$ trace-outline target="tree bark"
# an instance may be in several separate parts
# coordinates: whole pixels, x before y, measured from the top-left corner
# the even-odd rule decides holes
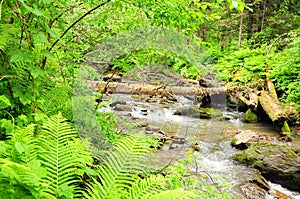
[[[277,102],[278,99],[274,99],[267,91],[261,91],[261,95],[259,97],[259,101],[261,106],[265,112],[269,117],[273,123],[275,123],[279,125],[283,125],[280,123],[283,123],[286,119],[286,117],[282,109],[280,104],[278,103]]]
[[[244,11],[241,12],[240,21],[239,33],[238,42],[238,50],[240,50],[242,38],[243,23],[243,19]],[[245,0],[243,0],[243,3],[245,3]]]
[[[105,90],[105,87],[107,83],[106,82],[102,83],[97,82],[93,81],[88,81],[90,82],[87,82],[93,90],[97,92],[100,91],[100,92],[106,90],[106,92],[111,93],[137,94],[153,95],[170,96],[174,95],[193,96],[209,96],[213,95],[224,94],[226,95],[227,91],[227,88],[223,87],[214,88],[192,87],[169,86],[161,85],[138,84],[123,83],[115,82],[110,82]]]

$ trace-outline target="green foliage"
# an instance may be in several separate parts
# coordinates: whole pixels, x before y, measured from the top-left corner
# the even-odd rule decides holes
[[[280,40],[274,40],[274,42],[267,47],[262,46],[262,47],[255,49],[244,49],[230,54],[218,60],[217,67],[220,71],[220,78],[232,84],[238,85],[242,87],[245,86],[255,88],[260,85],[264,85],[264,82],[267,76],[274,81],[275,87],[282,102],[295,106],[299,110],[299,106],[300,92],[298,84],[300,80],[299,67],[299,37],[297,32],[291,32],[288,38]],[[285,44],[284,49],[281,44]]]
[[[94,180],[93,184],[89,187],[88,192],[84,197],[89,198],[133,198],[192,198],[195,196],[192,192],[186,191],[183,189],[176,189],[168,190],[166,178],[160,175],[149,175],[146,173],[149,160],[149,153],[151,152],[150,143],[145,142],[145,138],[126,136],[128,137],[121,138],[110,151],[106,151],[102,158],[101,163],[98,169],[99,173],[98,178]],[[142,178],[139,176],[145,176]]]
[[[276,90],[278,91],[280,99],[284,102],[292,105],[296,107],[300,112],[300,90],[299,86],[300,78],[300,68],[299,66],[300,60],[299,56],[300,52],[300,39],[297,35],[292,36],[292,42],[287,45],[286,48],[278,52],[270,53],[268,57],[267,63],[270,69],[270,77],[275,83]],[[287,41],[282,41],[281,43]]]
[[[44,187],[43,191],[48,198],[73,198],[76,193],[76,184],[80,179],[80,170],[93,162],[89,153],[82,144],[78,137],[78,133],[68,124],[62,116],[58,115],[59,116],[52,117],[43,124],[42,131],[38,134],[37,141],[39,143],[38,148],[38,156],[42,165],[46,166],[47,170],[47,176],[41,180],[48,187]]]
[[[264,80],[265,76],[265,62],[264,49],[262,48],[260,49],[251,50],[249,49],[244,49],[233,53],[220,59],[217,64],[217,68],[221,71],[219,75],[221,79],[225,80],[234,84],[241,85],[246,85],[252,87],[256,86],[258,84],[262,84]]]
[[[32,198],[73,198],[74,195],[79,195],[78,187],[81,180],[80,175],[82,173],[81,169],[92,163],[92,158],[81,142],[76,131],[73,130],[69,123],[65,122],[65,119],[60,115],[56,115],[46,120],[42,126],[42,130],[37,132],[34,124],[32,124],[27,127],[15,131],[10,139],[1,143],[0,176],[0,189],[9,197],[12,193],[16,198],[17,195]],[[17,190],[12,188],[17,186]]]

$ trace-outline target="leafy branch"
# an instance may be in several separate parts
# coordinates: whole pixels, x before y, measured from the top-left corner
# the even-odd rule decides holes
[[[111,0],[107,0],[107,1],[100,4],[90,10],[83,15],[70,25],[60,36],[51,46],[49,49],[49,53],[54,47],[66,34],[71,29],[84,18],[88,15],[90,14],[101,7],[109,3],[110,1],[111,3]],[[47,57],[45,56],[42,62],[41,70],[42,69],[44,69],[47,59]]]

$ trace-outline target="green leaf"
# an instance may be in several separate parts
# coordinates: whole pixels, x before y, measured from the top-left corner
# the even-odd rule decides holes
[[[33,38],[36,43],[40,43],[38,42],[48,44],[49,43],[47,38],[43,32],[38,32],[37,34],[33,35]]]
[[[39,69],[41,68],[36,68],[32,70],[31,71],[31,75],[35,78],[39,77],[37,76],[42,76],[43,74],[43,70]]]
[[[3,109],[7,108],[8,107],[12,106],[9,100],[6,96],[2,95],[0,97],[0,110]]]
[[[25,151],[24,148],[23,143],[21,142],[16,142],[15,145],[16,150],[21,154]]]
[[[53,0],[43,0],[44,5],[45,4],[49,4],[53,2]]]
[[[54,59],[56,57],[50,52],[48,51],[50,50],[43,50],[42,52],[46,57],[50,59]]]
[[[60,197],[61,196],[65,196],[67,198],[73,198],[74,194],[73,195],[74,190],[73,188],[65,184],[64,184],[60,186],[59,185],[58,191],[57,191]]]

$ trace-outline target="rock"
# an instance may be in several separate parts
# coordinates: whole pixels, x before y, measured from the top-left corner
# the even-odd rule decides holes
[[[127,105],[117,104],[113,109],[113,110],[118,111],[126,111],[131,112],[132,110],[132,108],[131,107]]]
[[[248,109],[244,115],[241,120],[244,122],[250,123],[255,122],[257,122],[258,118],[257,120],[257,115],[252,111],[249,109],[249,111]]]
[[[118,100],[113,102],[110,104],[110,107],[114,107],[119,104],[124,105],[126,105],[126,101],[122,100]]]
[[[209,118],[222,116],[222,114],[220,110],[212,108],[200,108],[200,109],[196,106],[190,106],[188,107],[184,107],[180,108],[176,111],[175,111],[174,115],[178,115],[191,117],[196,118],[201,118],[205,119]]]
[[[265,178],[271,181],[279,184],[292,190],[300,191],[300,155],[296,153],[293,149],[287,146],[274,144],[260,143],[253,143],[247,150],[237,152],[233,157],[236,160],[240,162],[260,170]]]
[[[292,106],[287,105],[283,107],[283,111],[287,116],[287,120],[288,118],[289,123],[294,124],[300,119],[300,115],[296,108]]]
[[[277,199],[277,198],[280,199],[293,199],[293,197],[289,195],[283,193],[275,189],[272,189],[268,191],[269,195],[270,195]]]
[[[155,126],[149,125],[146,127],[146,131],[155,131],[153,132],[158,131],[159,131],[160,128]]]
[[[138,123],[140,124],[139,125],[142,127],[146,127],[150,124],[146,121],[142,121]]]
[[[242,189],[245,194],[248,198],[259,199],[273,198],[284,199],[292,199],[292,197],[281,192],[275,189],[272,189],[269,185],[265,178],[260,175],[262,174],[259,174],[248,182],[242,186]]]
[[[120,76],[116,74],[108,74],[102,77],[103,82],[104,81],[108,81],[109,80],[113,82],[121,82],[121,76]]]
[[[248,197],[246,198],[253,199],[265,199],[265,195],[267,194],[267,191],[256,184],[255,183],[251,183],[249,182],[242,186],[242,189],[245,194]]]
[[[232,140],[231,145],[239,149],[247,149],[253,142],[257,142],[259,139],[259,135],[253,131],[249,130],[240,130],[239,129],[238,134],[236,134]]]

